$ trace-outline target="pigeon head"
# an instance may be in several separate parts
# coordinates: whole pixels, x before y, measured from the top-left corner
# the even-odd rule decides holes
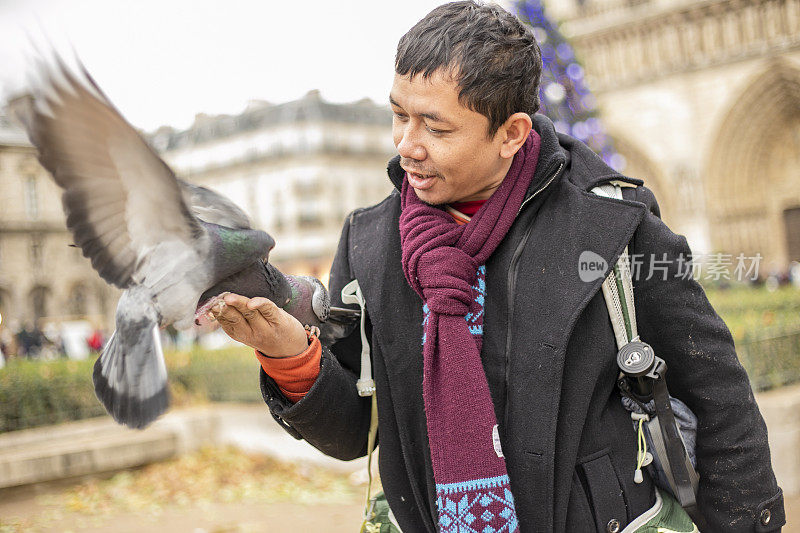
[[[258,259],[268,260],[270,250],[276,245],[274,239],[268,234],[260,230],[248,229],[235,229],[224,226],[202,222],[211,240],[210,248],[213,259],[213,281],[219,282],[247,268]]]
[[[260,259],[253,262],[244,269],[222,280],[204,292],[199,298],[195,315],[195,322],[198,323],[215,302],[215,297],[225,292],[232,292],[249,298],[258,297],[268,298],[281,308],[292,298],[292,288],[284,275],[265,260]]]

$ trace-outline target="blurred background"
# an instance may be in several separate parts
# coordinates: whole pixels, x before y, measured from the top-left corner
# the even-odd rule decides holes
[[[217,330],[163,331],[175,407],[147,431],[133,432],[114,426],[94,397],[90,378],[92,363],[112,330],[118,292],[101,281],[66,232],[59,190],[39,164],[25,136],[2,111],[2,103],[25,90],[34,45],[76,55],[127,119],[137,127],[180,177],[225,193],[278,241],[270,259],[283,271],[317,276],[325,282],[344,217],[355,208],[376,203],[392,190],[384,169],[394,152],[388,99],[397,39],[440,1],[410,0],[397,4],[361,0],[284,2],[0,0],[0,531],[251,531],[351,531],[358,526],[366,463],[341,463],[327,458],[278,429],[261,402],[255,358]],[[800,248],[800,0],[533,0],[501,3],[533,27],[543,52],[542,112],[554,119],[557,129],[583,140],[622,173],[642,179],[656,194],[664,221],[677,233],[685,235],[694,253],[692,271],[731,330],[769,426],[773,463],[788,500],[791,532],[800,516]]]

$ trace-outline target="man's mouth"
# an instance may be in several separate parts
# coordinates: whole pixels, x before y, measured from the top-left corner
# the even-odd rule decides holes
[[[431,188],[435,183],[437,176],[436,174],[424,174],[407,171],[406,172],[409,184],[415,189],[420,190],[426,190]]]

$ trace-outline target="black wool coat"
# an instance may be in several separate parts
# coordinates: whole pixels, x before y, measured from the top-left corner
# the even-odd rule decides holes
[[[785,521],[782,495],[771,468],[766,428],[745,373],[736,356],[732,337],[697,283],[680,275],[680,257],[690,257],[686,239],[671,232],[660,219],[656,200],[641,181],[617,174],[578,140],[556,133],[549,119],[536,114],[533,124],[542,141],[536,172],[526,200],[507,236],[486,264],[486,301],[482,358],[500,428],[500,435],[522,532],[605,532],[613,519],[623,527],[654,504],[654,488],[648,476],[642,484],[633,483],[637,445],[630,415],[623,409],[615,385],[617,348],[601,288],[602,278],[581,282],[578,265],[581,252],[589,250],[606,260],[606,276],[627,244],[631,253],[668,260],[667,272],[633,280],[639,334],[668,365],[667,380],[672,395],[684,401],[698,416],[697,455],[701,478],[698,502],[712,532],[778,531]],[[435,494],[422,395],[422,302],[402,277],[399,229],[400,197],[397,189],[380,204],[353,212],[345,223],[331,273],[333,303],[341,305],[340,289],[357,277],[365,297],[379,410],[380,470],[384,491],[404,532],[436,532]],[[357,331],[323,351],[320,374],[309,393],[294,406],[283,397],[274,382],[261,371],[262,393],[274,417],[291,433],[333,457],[347,460],[365,455],[371,400],[358,396],[355,383],[359,372],[360,337]],[[617,179],[637,186],[624,189],[624,200],[602,198],[590,192],[593,187]],[[389,163],[389,177],[398,189],[404,175],[396,159]],[[768,525],[761,524],[764,509],[771,513]],[[470,406],[465,406],[464,419],[468,423]]]

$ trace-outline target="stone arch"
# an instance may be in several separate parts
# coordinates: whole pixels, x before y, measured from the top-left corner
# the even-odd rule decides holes
[[[661,217],[668,225],[674,216],[674,206],[673,195],[663,171],[646,153],[624,135],[616,132],[610,132],[609,137],[613,140],[614,149],[625,158],[625,164],[623,168],[617,169],[624,175],[643,180],[646,187],[652,190],[658,202],[661,212]]]
[[[51,288],[43,285],[36,285],[29,292],[30,317],[36,322],[45,317],[49,316],[50,308],[50,301],[52,293]]]
[[[89,312],[90,298],[91,296],[90,287],[88,283],[84,281],[76,281],[71,286],[68,292],[66,306],[67,313],[70,315],[81,316],[86,316]]]
[[[790,260],[791,238],[800,228],[789,227],[797,217],[787,216],[793,208],[800,207],[800,69],[784,59],[769,61],[764,71],[748,80],[732,100],[716,130],[705,169],[705,187],[712,245],[718,251],[749,256],[762,254],[762,267],[786,269]]]

